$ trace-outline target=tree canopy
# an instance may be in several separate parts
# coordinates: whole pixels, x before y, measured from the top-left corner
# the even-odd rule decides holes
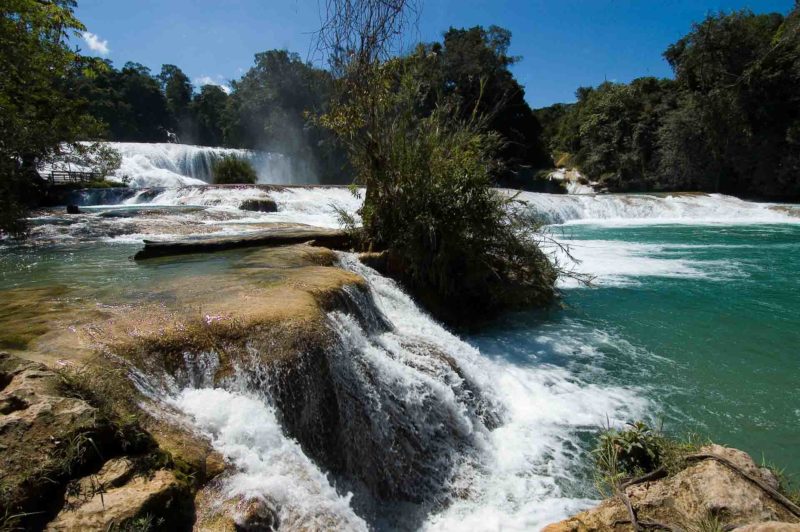
[[[548,127],[549,145],[555,151],[569,152],[576,165],[591,177],[600,180],[612,190],[703,190],[753,197],[794,200],[800,197],[800,10],[799,4],[786,17],[775,13],[758,15],[746,10],[710,15],[665,51],[664,56],[674,70],[675,80],[638,79],[628,84],[605,83],[595,88],[578,89],[578,102]]]
[[[0,6],[0,119],[0,230],[18,233],[24,229],[24,224],[20,221],[25,213],[26,199],[36,196],[31,192],[38,165],[60,153],[64,144],[81,140],[84,136],[96,133],[98,124],[86,111],[86,101],[69,95],[66,89],[69,80],[79,74],[85,77],[95,75],[94,65],[84,60],[67,46],[67,39],[72,33],[85,29],[72,13],[76,3],[71,0],[40,1],[36,0],[6,0]]]

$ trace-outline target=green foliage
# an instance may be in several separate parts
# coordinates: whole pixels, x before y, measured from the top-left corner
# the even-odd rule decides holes
[[[610,429],[600,434],[594,453],[597,468],[603,473],[613,477],[622,476],[633,477],[653,471],[662,465],[662,438],[651,430],[645,423],[638,421],[629,425],[625,430]]]
[[[175,129],[178,120],[172,114],[159,79],[153,77],[149,69],[141,64],[129,62],[120,70],[115,69],[110,61],[95,60],[96,68],[71,80],[71,91],[89,102],[89,112],[106,126],[105,136],[110,140],[136,142],[163,142],[169,139],[168,131]]]
[[[412,73],[421,88],[417,108],[422,115],[430,114],[439,104],[450,105],[460,119],[467,122],[474,113],[485,118],[485,128],[498,134],[502,142],[495,154],[504,164],[495,169],[494,179],[504,185],[524,188],[530,184],[533,170],[552,167],[552,162],[542,141],[540,123],[525,100],[525,92],[508,68],[520,59],[508,55],[511,37],[510,31],[496,26],[485,28],[477,26],[469,29],[450,28],[444,35],[443,41],[420,46],[405,59],[407,71]]]
[[[668,48],[664,55],[675,71],[675,81],[642,78],[627,84],[605,83],[594,89],[579,89],[577,103],[558,119],[558,127],[547,127],[550,149],[575,154],[575,162],[583,172],[614,190],[698,190],[792,200],[800,197],[800,6],[796,6],[785,18],[778,14],[756,15],[748,11],[709,15],[686,36]]]
[[[653,429],[642,421],[627,424],[623,430],[607,428],[599,434],[593,454],[596,474],[595,479],[599,491],[605,495],[614,494],[618,486],[630,479],[651,473],[661,468],[670,476],[686,467],[685,457],[696,452],[703,446],[712,443],[694,434],[689,434],[684,439],[673,438]]]
[[[762,462],[761,467],[770,470],[778,481],[778,491],[795,504],[800,505],[800,480],[796,477],[792,477],[786,473],[785,469],[767,461],[762,455]]]
[[[222,146],[224,142],[225,113],[228,100],[228,96],[222,88],[214,85],[204,85],[192,102],[192,112],[195,122],[196,133],[195,142],[200,145],[209,146]]]
[[[247,160],[232,155],[223,157],[215,161],[212,165],[212,175],[215,184],[254,184],[257,180],[257,175],[253,167]]]
[[[292,171],[314,173],[329,183],[345,183],[350,181],[344,152],[332,133],[308,119],[322,114],[327,110],[333,87],[333,81],[329,72],[315,68],[301,60],[298,54],[282,50],[271,50],[256,55],[255,65],[239,80],[232,83],[232,92],[226,112],[225,131],[225,145],[256,149],[267,149],[288,155],[297,166]]]
[[[21,220],[25,214],[29,202],[37,196],[35,185],[37,166],[60,152],[64,143],[72,143],[97,130],[97,123],[85,113],[85,101],[68,96],[65,81],[82,71],[91,72],[91,65],[84,64],[80,57],[67,46],[67,37],[84,28],[72,13],[76,2],[69,0],[47,1],[25,0],[7,0],[0,7],[0,120],[0,226],[0,231],[18,235],[24,232],[25,224]]]
[[[367,188],[362,212],[364,242],[369,249],[389,249],[395,275],[442,317],[454,322],[470,316],[487,317],[501,309],[517,305],[544,304],[552,299],[556,270],[538,247],[537,223],[513,207],[513,201],[492,189],[493,179],[499,163],[495,156],[501,145],[499,135],[486,129],[485,121],[474,114],[467,120],[461,118],[455,103],[441,102],[427,115],[420,115],[417,106],[425,88],[401,58],[376,65],[364,78],[347,83],[344,97],[322,121],[338,133],[349,149],[351,161],[359,183]]]
[[[174,65],[164,64],[158,77],[170,115],[173,121],[172,130],[177,131],[179,139],[184,137],[189,138],[194,136],[194,125],[190,111],[190,106],[192,102],[193,89],[189,79],[180,68]]]

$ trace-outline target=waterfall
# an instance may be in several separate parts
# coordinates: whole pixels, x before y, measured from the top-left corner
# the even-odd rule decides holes
[[[604,222],[637,225],[655,223],[665,224],[674,223],[706,224],[725,223],[800,223],[800,206],[752,202],[725,195],[696,193],[652,195],[646,194],[576,194],[560,195],[503,190],[506,194],[515,195],[516,199],[524,203],[546,223],[551,224]]]
[[[486,357],[473,346],[447,331],[421,310],[397,284],[360,263],[354,254],[340,253],[340,266],[366,278],[368,288],[347,288],[327,315],[330,345],[311,345],[312,352],[287,366],[266,366],[261,351],[271,344],[252,337],[223,382],[212,380],[218,360],[206,353],[185,356],[186,368],[175,373],[166,401],[188,418],[235,467],[214,483],[216,498],[266,501],[286,529],[393,530],[461,530],[536,529],[593,504],[587,488],[564,489],[581,483],[578,473],[586,459],[586,432],[609,421],[615,424],[641,416],[648,406],[636,390],[590,383],[568,369],[535,362],[538,354],[523,362]],[[546,340],[542,348],[570,354],[583,339],[576,337]]]
[[[314,184],[318,182],[312,168],[300,161],[295,161],[281,154],[260,151],[163,143],[127,143],[113,142],[107,144],[119,152],[122,157],[121,165],[112,178],[128,181],[129,185],[136,188],[153,187],[173,187],[208,184],[211,180],[211,169],[214,161],[225,156],[234,156],[246,159],[252,164],[258,176],[258,182],[264,184]]]
[[[144,189],[128,195],[121,202],[127,205],[176,206],[202,206],[220,209],[237,209],[244,201],[272,198],[277,204],[279,212],[257,215],[258,221],[266,221],[313,225],[318,227],[337,228],[341,227],[338,211],[348,212],[359,219],[355,213],[361,207],[362,195],[354,195],[347,187],[328,187],[290,188],[271,190],[244,186],[235,188],[196,187]]]

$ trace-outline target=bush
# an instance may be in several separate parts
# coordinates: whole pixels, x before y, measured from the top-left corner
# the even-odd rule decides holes
[[[613,476],[620,475],[631,477],[649,473],[662,466],[663,438],[644,423],[638,421],[629,425],[627,429],[623,430],[609,429],[600,434],[594,453],[596,466],[601,473]]]
[[[257,182],[258,177],[253,167],[247,160],[231,155],[220,158],[212,164],[213,183],[218,184],[253,184]]]
[[[685,457],[698,452],[700,448],[712,442],[691,433],[684,438],[675,438],[653,429],[640,420],[630,424],[623,430],[607,428],[599,435],[596,446],[592,453],[595,460],[596,484],[601,493],[614,492],[616,488],[627,480],[661,470],[663,475],[673,475],[686,467]]]
[[[505,308],[548,303],[553,297],[557,271],[539,247],[538,222],[515,207],[515,201],[492,188],[493,176],[499,165],[495,154],[503,144],[496,133],[487,132],[484,120],[474,115],[468,120],[460,119],[455,102],[440,103],[426,116],[421,116],[417,107],[422,90],[414,75],[406,70],[399,59],[375,66],[370,79],[359,85],[353,98],[335,108],[324,120],[346,141],[359,183],[366,186],[366,197],[360,213],[363,221],[362,238],[365,249],[388,250],[388,273],[400,279],[427,307],[452,324],[484,319]]]

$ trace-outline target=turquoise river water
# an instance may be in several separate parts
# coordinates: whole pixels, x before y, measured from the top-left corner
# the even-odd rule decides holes
[[[800,208],[750,203],[723,196],[557,196],[529,194],[522,197],[549,221],[551,235],[569,248],[570,257],[553,251],[562,264],[593,278],[589,287],[569,279],[561,281],[562,303],[553,309],[510,314],[475,334],[460,339],[441,328],[390,281],[363,266],[351,255],[340,255],[342,264],[367,278],[379,308],[395,326],[394,333],[366,332],[335,312],[331,322],[376,371],[376,399],[404,401],[397,411],[412,412],[428,403],[428,389],[445,389],[411,365],[397,365],[406,356],[401,345],[421,342],[434,345],[460,364],[496,406],[501,424],[493,430],[483,429],[465,416],[460,426],[473,426],[474,452],[456,478],[455,490],[468,485],[470,494],[405,526],[390,525],[375,528],[445,530],[530,530],[595,504],[587,453],[599,427],[643,418],[676,435],[694,433],[746,451],[800,479]],[[53,297],[85,298],[88,305],[152,298],[150,286],[168,286],[171,279],[209,274],[234,266],[249,250],[180,257],[137,263],[130,258],[141,246],[141,238],[167,238],[195,233],[240,234],[277,221],[336,227],[335,207],[355,212],[360,202],[345,189],[298,189],[268,192],[278,202],[278,214],[240,211],[241,201],[265,196],[266,191],[185,188],[126,199],[126,208],[98,207],[71,218],[56,211],[37,213],[30,241],[22,245],[0,242],[0,298],[18,297],[19,289],[64,286],[68,292],[53,292]],[[325,484],[333,481],[286,439],[271,406],[249,393],[193,388],[174,400],[234,463],[241,453],[259,458],[241,463],[241,477],[232,477],[230,491],[257,489],[302,513],[322,497],[359,531],[378,522],[358,503]],[[286,495],[286,470],[303,470],[292,478],[314,479],[315,485],[298,495]],[[466,415],[452,394],[442,392],[441,401],[460,416]],[[263,441],[252,440],[253,419],[270,435]],[[14,321],[13,304],[5,311],[0,300],[0,320]],[[235,422],[245,406],[249,417]]]
[[[583,257],[587,271],[601,270],[593,288],[566,288],[563,309],[515,314],[470,339],[485,355],[512,359],[519,364],[567,366],[587,381],[633,387],[650,399],[654,408],[647,417],[676,434],[698,433],[719,442],[745,450],[755,457],[785,468],[788,475],[800,476],[800,234],[799,225],[680,225],[629,226],[569,225],[561,228],[575,255]]]

